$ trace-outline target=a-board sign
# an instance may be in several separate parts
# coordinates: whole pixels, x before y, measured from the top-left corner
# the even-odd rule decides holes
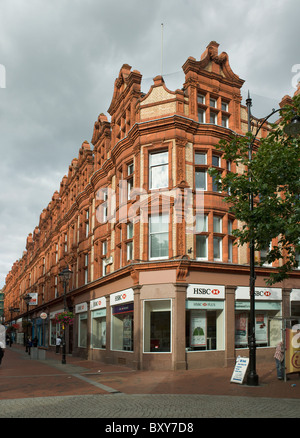
[[[249,362],[249,358],[245,357],[238,357],[236,361],[235,367],[231,378],[231,382],[241,384],[243,383],[247,370]]]

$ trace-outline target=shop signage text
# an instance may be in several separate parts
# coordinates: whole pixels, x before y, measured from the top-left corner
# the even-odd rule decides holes
[[[193,284],[189,284],[187,288],[187,298],[202,298],[207,299],[209,296],[209,299],[224,299],[225,297],[225,286],[215,285]]]
[[[277,300],[281,301],[282,297],[282,290],[279,288],[261,288],[257,287],[254,292],[255,296],[256,299],[267,300]],[[238,286],[236,290],[236,293],[235,298],[238,299],[250,299],[250,291],[249,287],[244,287]]]
[[[134,298],[133,289],[131,288],[124,290],[110,295],[110,304],[113,305],[124,303],[126,303],[134,300]]]

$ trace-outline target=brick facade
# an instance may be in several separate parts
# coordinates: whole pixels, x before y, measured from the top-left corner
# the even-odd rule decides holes
[[[198,62],[190,56],[183,66],[185,81],[181,90],[169,91],[162,76],[156,76],[147,95],[141,91],[142,75],[127,64],[123,65],[115,82],[112,101],[108,110],[110,120],[102,113],[95,122],[91,145],[86,140],[82,145],[47,207],[41,212],[39,224],[27,238],[26,249],[21,259],[15,262],[6,278],[5,293],[6,320],[10,320],[9,307],[21,307],[20,317],[25,317],[26,307],[22,297],[28,293],[37,293],[37,305],[30,307],[30,317],[42,344],[52,345],[57,328],[52,326],[51,317],[63,308],[63,288],[58,275],[67,264],[73,271],[67,294],[67,307],[76,313],[74,326],[68,333],[68,350],[76,354],[110,362],[126,363],[137,368],[184,368],[232,365],[236,351],[235,338],[236,290],[249,284],[248,250],[233,245],[231,229],[238,226],[223,200],[224,194],[217,191],[207,171],[213,165],[223,173],[236,170],[233,164],[226,162],[215,147],[221,139],[228,139],[233,132],[242,135],[247,131],[247,110],[241,103],[241,88],[244,82],[231,70],[227,53],[218,54],[218,44],[211,41]],[[215,309],[210,316],[196,309],[196,301],[187,297],[189,285],[225,287],[222,301],[199,301],[199,307],[211,305]],[[189,332],[197,319],[206,324],[205,346],[194,347]],[[285,284],[276,286],[286,292],[280,296],[289,301],[290,291],[299,289],[299,272],[294,272]],[[291,310],[281,297],[277,311],[271,311],[271,304],[262,309],[267,318]],[[157,313],[163,317],[166,333],[156,339],[151,327],[159,327]],[[264,279],[270,267],[257,268],[257,286],[264,287]],[[120,298],[128,317],[120,317],[121,309],[113,302],[119,291],[127,299]],[[258,355],[271,358],[270,349],[262,348]],[[121,322],[124,343],[119,345],[117,339]],[[42,311],[49,316],[42,324],[39,318]],[[269,128],[264,126],[259,135],[266,136]],[[201,217],[198,227],[194,222],[198,213]],[[268,332],[267,347],[273,346]],[[94,307],[100,313],[92,315]],[[208,331],[219,334],[210,337]]]

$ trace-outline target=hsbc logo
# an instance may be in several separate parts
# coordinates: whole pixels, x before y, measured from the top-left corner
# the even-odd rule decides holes
[[[110,295],[110,303],[113,307],[113,305],[126,303],[134,301],[134,295],[132,287],[127,289],[123,290]]]
[[[280,288],[273,288],[261,287],[259,286],[255,288],[254,297],[258,300],[280,301],[282,300],[282,289]],[[235,295],[235,299],[238,300],[246,300],[250,299],[250,289],[249,287],[241,286],[237,286]]]
[[[264,297],[262,296],[269,297],[271,296],[271,292],[268,290],[266,291],[260,290],[256,291],[255,292],[255,296],[260,297]]]
[[[116,302],[125,300],[126,299],[126,295],[125,293],[123,294],[117,295],[115,296],[115,300]]]
[[[210,299],[208,300],[216,299],[220,300],[221,299],[225,299],[225,286],[221,285],[201,284],[188,284],[187,291],[187,298]]]

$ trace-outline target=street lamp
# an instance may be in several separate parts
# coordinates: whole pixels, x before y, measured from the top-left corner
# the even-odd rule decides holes
[[[28,327],[29,311],[29,304],[32,298],[31,295],[27,294],[27,295],[23,297],[24,300],[26,304],[27,308],[27,318],[26,335],[26,339],[25,343],[26,347],[25,352],[28,352],[28,341],[27,343],[28,337]]]
[[[249,340],[249,372],[247,376],[247,384],[250,386],[257,386],[259,379],[256,370],[256,350],[255,327],[255,281],[256,277],[255,272],[255,249],[254,240],[252,237],[249,244],[250,256],[250,326],[249,328],[250,332],[248,340]],[[287,134],[295,137],[300,134],[300,116],[294,116],[289,124],[285,126],[284,131]],[[281,111],[281,109],[273,109],[271,113],[266,117],[262,121],[257,128],[254,136],[249,143],[249,162],[251,162],[253,145],[258,133],[266,121],[277,112]],[[246,104],[248,112],[248,132],[251,132],[251,112],[252,100],[248,91],[248,97],[246,100]],[[250,191],[249,197],[250,209],[250,213],[252,213],[254,208],[253,193]],[[251,183],[251,173],[249,176],[249,180]]]
[[[73,273],[71,269],[68,266],[65,268],[58,274],[60,279],[63,283],[64,289],[64,310],[65,312],[67,308],[66,301],[66,293],[67,285]],[[65,327],[63,323],[63,335],[62,354],[62,364],[66,364],[66,346],[65,331]]]

